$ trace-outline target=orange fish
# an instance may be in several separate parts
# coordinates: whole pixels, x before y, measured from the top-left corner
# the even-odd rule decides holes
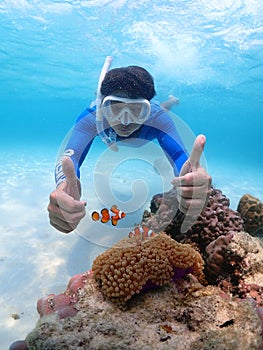
[[[131,231],[129,233],[128,237],[130,238],[136,236],[140,236],[144,238],[151,237],[155,236],[156,234],[155,232],[151,230],[148,226],[144,225],[140,225],[142,226],[137,226]]]
[[[113,226],[116,226],[119,220],[125,217],[126,215],[123,211],[119,210],[116,205],[113,205],[110,209],[110,210],[114,215],[111,216],[109,211],[107,208],[103,208],[100,213],[101,213],[101,215],[96,211],[92,212],[91,216],[92,220],[96,221],[100,221],[99,220],[103,223],[107,223],[110,219]]]
[[[96,211],[92,212],[91,216],[94,221],[99,221],[100,218],[102,223],[107,223],[110,219],[110,214],[107,208],[103,208],[100,213],[101,213],[101,215]]]
[[[111,219],[112,225],[116,226],[119,220],[125,217],[126,215],[127,214],[120,210],[119,210],[116,205],[113,205],[110,210],[116,215],[111,216]]]
[[[100,215],[97,211],[93,211],[95,212],[92,212],[91,216],[92,220],[97,221],[100,219]]]

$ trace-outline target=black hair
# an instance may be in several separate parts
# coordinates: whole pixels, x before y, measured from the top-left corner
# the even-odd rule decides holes
[[[156,95],[153,78],[147,70],[141,67],[137,66],[129,66],[127,67],[115,68],[107,72],[102,82],[101,87],[101,94],[105,96],[111,95],[115,95],[120,97],[135,98],[144,98],[150,100]]]

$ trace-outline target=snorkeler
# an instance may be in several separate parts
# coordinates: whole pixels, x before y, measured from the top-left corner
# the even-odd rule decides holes
[[[68,233],[75,229],[86,214],[85,208],[86,202],[81,199],[80,168],[89,151],[95,137],[99,135],[103,142],[110,147],[113,151],[117,151],[119,145],[130,145],[134,147],[139,147],[147,142],[156,139],[173,167],[175,177],[171,183],[176,188],[180,211],[190,216],[200,212],[206,204],[209,196],[211,185],[211,178],[199,164],[199,160],[203,151],[206,141],[204,136],[200,135],[196,138],[192,152],[189,156],[179,135],[172,119],[166,111],[180,100],[170,98],[164,105],[164,109],[151,101],[156,94],[152,76],[144,68],[137,66],[120,67],[109,70],[111,63],[111,58],[107,57],[100,76],[97,94],[96,106],[86,109],[78,118],[64,152],[64,156],[57,164],[55,170],[56,188],[50,195],[50,201],[48,207],[50,224],[61,232]]]

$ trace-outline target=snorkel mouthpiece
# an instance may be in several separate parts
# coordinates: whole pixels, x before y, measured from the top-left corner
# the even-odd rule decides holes
[[[107,56],[101,71],[99,79],[97,88],[96,107],[96,125],[98,134],[103,142],[108,146],[114,151],[118,151],[118,148],[116,144],[116,134],[112,131],[108,136],[105,132],[103,125],[103,124],[102,101],[103,97],[101,93],[101,85],[104,78],[106,74],[110,68],[113,58],[111,56]]]

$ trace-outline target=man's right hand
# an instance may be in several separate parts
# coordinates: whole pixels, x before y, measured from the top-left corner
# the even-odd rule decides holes
[[[57,188],[57,189],[50,194],[50,201],[48,207],[50,222],[51,225],[61,232],[68,233],[74,230],[77,226],[86,213],[85,207],[87,202],[83,201],[80,201],[81,193],[81,186],[80,182],[75,173],[74,165],[72,161],[69,157],[64,157],[62,160],[62,169],[64,174],[66,178]]]

